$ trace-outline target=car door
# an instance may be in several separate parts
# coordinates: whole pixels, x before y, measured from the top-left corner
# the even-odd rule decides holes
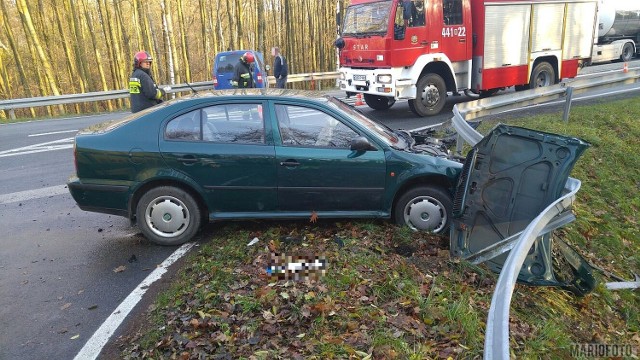
[[[274,107],[281,141],[276,144],[276,157],[278,180],[278,207],[280,211],[305,212],[343,212],[343,214],[372,212],[378,214],[382,208],[382,198],[385,186],[385,158],[383,149],[364,151],[350,151],[350,141],[360,135],[347,121],[314,107],[283,103],[276,103]]]
[[[237,213],[246,213],[275,210],[277,204],[275,152],[269,133],[265,129],[261,102],[244,102],[211,105],[182,114],[169,121],[166,125],[163,137],[160,141],[160,150],[167,164],[182,176],[191,179],[200,185],[205,191],[210,210],[214,217],[243,216]],[[223,214],[231,212],[236,214]]]

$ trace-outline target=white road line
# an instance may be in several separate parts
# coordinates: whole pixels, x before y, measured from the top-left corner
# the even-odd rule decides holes
[[[65,131],[50,132],[46,133],[32,134],[28,135],[28,137],[33,137],[42,136],[59,134],[76,132],[79,130],[67,130]]]
[[[23,191],[0,195],[0,204],[6,204],[36,199],[52,196],[64,194],[70,194],[66,186],[67,185],[57,185],[59,186],[54,186],[32,190]]]
[[[69,149],[73,148],[73,144],[69,144],[67,145],[53,146],[49,146],[45,148],[35,149],[27,151],[24,151],[16,153],[0,154],[0,158],[2,157],[6,157],[24,155],[30,154],[37,153],[52,151],[56,150]]]
[[[35,144],[23,147],[1,151],[0,152],[0,157],[4,157],[27,154],[35,153],[40,152],[57,150],[73,148],[74,137],[62,139],[41,143]]]
[[[172,254],[157,268],[142,281],[122,302],[96,331],[75,357],[74,360],[92,360],[97,358],[105,345],[134,307],[135,307],[147,290],[153,283],[161,278],[163,274],[167,272],[167,268],[187,253],[195,243],[191,242],[183,245]]]

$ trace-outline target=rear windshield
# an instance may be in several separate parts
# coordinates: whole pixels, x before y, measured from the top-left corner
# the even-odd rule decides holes
[[[220,73],[222,72],[229,73],[233,72],[235,66],[239,60],[239,59],[242,54],[238,53],[239,54],[234,54],[220,55],[217,60],[217,72]]]

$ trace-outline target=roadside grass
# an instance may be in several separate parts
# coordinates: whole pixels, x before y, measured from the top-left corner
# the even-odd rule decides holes
[[[486,319],[497,276],[483,265],[477,266],[449,257],[448,238],[410,231],[383,221],[365,221],[337,222],[321,219],[317,222],[254,222],[217,224],[212,238],[202,242],[190,256],[172,283],[144,313],[145,320],[117,341],[124,359],[155,358],[195,359],[200,358],[265,359],[473,359],[482,357]],[[602,283],[615,280],[606,273],[631,281],[633,272],[640,273],[640,235],[638,227],[640,204],[640,108],[638,98],[588,106],[574,106],[568,123],[562,122],[560,114],[547,114],[524,119],[501,117],[483,123],[479,130],[485,133],[498,122],[582,138],[592,145],[578,161],[571,175],[583,183],[573,207],[578,220],[555,232],[599,269],[593,271],[600,282],[595,291],[582,298],[556,288],[517,285],[511,302],[510,345],[513,357],[528,359],[572,358],[572,345],[588,343],[633,345],[636,356],[640,351],[640,294],[638,290],[608,291]],[[267,275],[266,270],[273,250],[283,254],[325,258],[327,262],[327,272],[318,279],[298,280],[278,280]],[[246,245],[256,236],[260,241],[251,247]]]

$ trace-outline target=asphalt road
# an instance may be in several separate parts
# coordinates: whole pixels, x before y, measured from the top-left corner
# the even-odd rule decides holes
[[[73,359],[86,342],[118,305],[145,277],[171,254],[176,248],[150,245],[125,218],[84,212],[78,209],[64,185],[73,171],[72,139],[77,130],[92,124],[121,116],[115,114],[27,122],[0,126],[0,279],[0,359]],[[393,128],[415,129],[449,120],[452,115],[450,111],[454,103],[471,100],[465,96],[450,96],[444,113],[430,118],[418,118],[410,112],[406,101],[399,101],[390,110],[374,111],[365,106],[359,107],[363,112]],[[585,73],[595,71],[620,71],[623,64],[613,63],[585,69]],[[523,116],[541,111],[541,107],[527,109],[519,113]],[[637,91],[616,96],[639,96]],[[205,234],[215,231],[215,227],[209,226]],[[562,103],[545,109],[560,109]]]

